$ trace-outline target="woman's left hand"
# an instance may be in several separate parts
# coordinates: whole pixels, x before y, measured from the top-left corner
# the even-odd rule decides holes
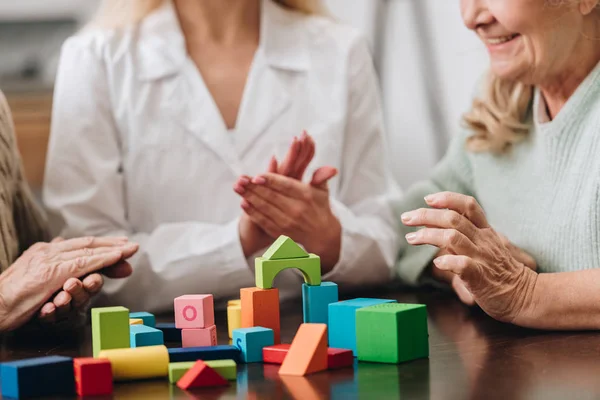
[[[425,200],[431,208],[412,211],[402,215],[402,221],[405,225],[425,228],[407,235],[406,240],[413,245],[434,245],[446,253],[434,260],[435,266],[441,270],[449,271],[460,277],[478,305],[493,318],[506,322],[511,322],[528,311],[532,305],[533,293],[537,279],[537,273],[525,265],[506,244],[506,239],[491,228],[481,207],[474,198],[456,193],[444,192],[427,196]]]
[[[243,192],[238,192],[243,198],[241,206],[250,218],[270,236],[276,238],[281,235],[287,235],[302,244],[310,252],[316,253],[321,257],[323,272],[327,272],[333,268],[339,259],[341,244],[341,224],[332,212],[329,201],[329,191],[326,182],[337,174],[337,169],[330,167],[322,167],[315,172],[311,183],[304,183],[296,179],[272,173],[267,173],[245,181]]]

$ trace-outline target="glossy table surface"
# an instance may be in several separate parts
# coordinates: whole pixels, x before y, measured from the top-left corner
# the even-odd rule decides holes
[[[279,378],[277,366],[260,364],[238,365],[238,380],[227,388],[184,392],[169,384],[167,379],[116,384],[113,399],[299,399],[306,400],[326,398],[337,399],[600,399],[600,334],[592,332],[537,332],[495,322],[479,310],[464,307],[449,293],[433,291],[409,292],[405,291],[381,292],[361,293],[360,297],[394,298],[401,302],[427,304],[429,314],[430,358],[397,365],[387,365],[355,362],[355,367],[319,373],[303,378]],[[48,355],[89,356],[91,352],[91,336],[89,326],[74,339],[31,339],[11,335],[2,337],[0,361]],[[282,305],[282,340],[289,343],[302,319],[302,308],[299,302]],[[220,344],[228,343],[225,311],[217,311],[217,324]],[[168,321],[170,317],[166,316],[158,319]]]

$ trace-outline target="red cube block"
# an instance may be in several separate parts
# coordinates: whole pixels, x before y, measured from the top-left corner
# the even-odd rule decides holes
[[[105,359],[83,358],[75,358],[73,361],[77,394],[80,396],[92,396],[109,395],[113,393],[113,378],[111,364],[109,360]]]
[[[265,363],[278,364],[282,364],[284,359],[288,352],[291,345],[289,344],[280,344],[278,345],[268,346],[263,348],[263,362]]]
[[[346,349],[328,348],[327,353],[328,365],[328,369],[332,369],[341,368],[352,366],[354,362],[354,358],[352,350]]]

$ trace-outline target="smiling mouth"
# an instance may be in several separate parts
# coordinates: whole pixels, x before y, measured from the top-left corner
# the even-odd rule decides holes
[[[506,36],[491,38],[485,38],[484,40],[487,44],[494,45],[498,45],[506,43],[511,41],[515,39],[521,35],[519,34],[513,34],[511,35]]]

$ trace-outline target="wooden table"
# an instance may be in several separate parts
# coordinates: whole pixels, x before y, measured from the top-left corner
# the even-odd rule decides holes
[[[550,333],[527,330],[495,322],[480,311],[463,307],[451,294],[429,291],[409,293],[362,293],[361,297],[393,298],[403,302],[426,303],[429,312],[430,358],[398,365],[387,365],[360,363],[351,368],[314,374],[306,378],[288,378],[281,380],[277,374],[278,366],[256,364],[239,366],[237,383],[227,388],[186,393],[162,380],[117,384],[114,399],[234,399],[259,398],[282,399],[295,398],[305,400],[324,398],[339,399],[563,399],[587,399],[600,398],[600,333]],[[3,337],[0,349],[0,361],[47,355],[89,356],[91,352],[91,337],[89,327],[76,338],[59,342],[10,337]],[[290,342],[302,318],[301,303],[282,306],[282,341]],[[220,343],[227,343],[225,312],[217,312],[217,323]]]

